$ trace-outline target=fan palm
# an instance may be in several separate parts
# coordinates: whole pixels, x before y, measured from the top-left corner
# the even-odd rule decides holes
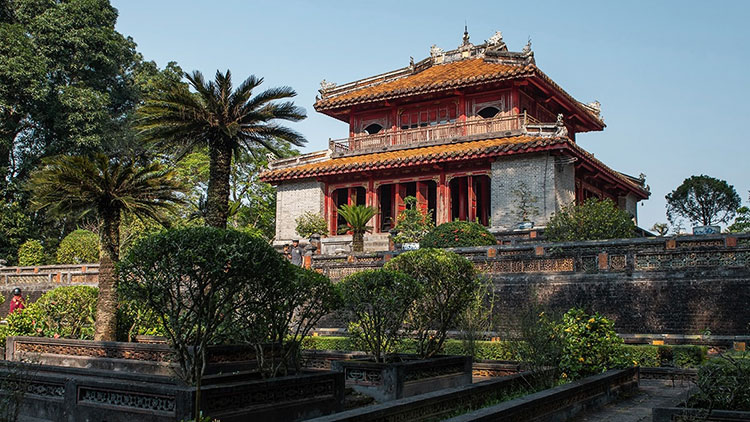
[[[99,275],[99,292],[95,330],[95,340],[115,340],[117,294],[114,267],[119,260],[120,218],[125,213],[141,218],[151,218],[161,221],[165,212],[181,201],[180,195],[181,189],[170,171],[160,164],[154,163],[141,166],[125,161],[113,159],[100,153],[89,156],[60,156],[45,160],[44,165],[31,176],[30,189],[33,193],[32,206],[38,210],[45,210],[51,215],[75,215],[79,217],[89,216],[96,217],[99,222],[100,262]]]
[[[274,145],[279,139],[301,147],[307,141],[299,133],[278,124],[276,120],[298,121],[305,118],[305,111],[289,101],[276,101],[296,96],[296,92],[288,87],[270,88],[253,97],[251,92],[263,82],[263,78],[249,77],[233,91],[231,73],[228,69],[225,74],[217,71],[214,81],[206,81],[202,73],[197,71],[185,75],[195,94],[185,85],[179,84],[148,99],[138,110],[137,126],[145,140],[153,141],[164,146],[179,146],[178,157],[202,145],[209,149],[209,177],[206,206],[206,222],[209,226],[225,228],[227,223],[232,155],[244,149],[261,146],[278,155]]]
[[[367,224],[377,212],[375,208],[369,206],[357,205],[348,205],[344,204],[339,207],[338,212],[348,224],[338,230],[342,233],[352,232],[352,252],[363,252],[364,246],[364,234],[372,231],[372,227]]]

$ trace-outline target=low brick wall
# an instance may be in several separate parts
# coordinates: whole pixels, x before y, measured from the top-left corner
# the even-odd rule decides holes
[[[452,249],[473,262],[478,270],[488,275],[494,283],[498,302],[495,306],[501,331],[511,330],[516,316],[530,303],[538,303],[560,312],[576,306],[603,313],[616,321],[616,330],[621,333],[648,333],[697,335],[708,329],[713,335],[730,336],[748,335],[750,327],[750,234],[738,235],[684,236],[669,238],[644,238],[581,242],[545,243]],[[351,256],[313,256],[312,267],[336,280],[358,271],[380,267],[399,252]],[[329,317],[322,328],[342,327],[341,318]]]
[[[27,267],[0,267],[0,292],[5,298],[5,302],[0,305],[0,317],[4,317],[8,312],[13,289],[17,287],[22,288],[23,296],[31,302],[35,301],[44,293],[57,287],[73,285],[81,285],[98,286],[98,264],[82,264],[80,265],[54,265]]]

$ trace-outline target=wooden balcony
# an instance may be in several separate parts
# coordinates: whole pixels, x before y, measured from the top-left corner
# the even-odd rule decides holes
[[[494,133],[503,136],[507,132],[521,131],[528,125],[541,125],[536,119],[524,113],[518,115],[497,117],[493,118],[451,122],[453,123],[432,125],[411,129],[384,130],[375,134],[358,134],[352,137],[329,141],[329,147],[334,155],[342,155],[355,154],[359,152],[371,152],[388,149],[392,147],[401,147],[414,144],[431,143],[457,138]]]

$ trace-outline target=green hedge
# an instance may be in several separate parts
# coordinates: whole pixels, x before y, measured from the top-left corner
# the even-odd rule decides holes
[[[677,346],[669,345],[660,346],[644,345],[624,345],[626,356],[640,366],[647,367],[673,366],[678,367],[698,367],[706,360],[707,350],[706,346],[681,345]],[[488,341],[477,341],[476,347],[475,358],[481,360],[515,360],[513,354],[512,347],[509,341],[492,342]],[[318,336],[305,338],[302,348],[312,350],[323,350],[354,351],[352,344],[348,337],[329,337]],[[467,355],[463,342],[456,339],[449,339],[445,342],[443,352],[448,355]],[[401,346],[398,352],[407,353],[414,353],[414,341],[406,339]]]
[[[705,362],[707,355],[707,347],[703,346],[687,345],[662,345],[658,346],[646,345],[624,345],[626,353],[630,360],[637,362],[639,366],[650,367],[670,366],[682,368],[692,368],[700,366]]]

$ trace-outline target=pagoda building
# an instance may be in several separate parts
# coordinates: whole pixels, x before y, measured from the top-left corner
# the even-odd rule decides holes
[[[366,249],[381,249],[408,196],[416,196],[418,208],[431,211],[436,224],[457,220],[476,221],[498,232],[518,228],[519,191],[531,199],[538,212],[534,219],[536,226],[543,226],[555,212],[567,205],[594,197],[611,199],[637,219],[637,202],[650,196],[643,176],[635,178],[613,170],[576,144],[576,134],[605,129],[598,102],[587,104],[577,101],[536,66],[530,41],[519,53],[509,51],[499,31],[481,45],[473,45],[465,31],[462,44],[455,50],[445,51],[433,45],[429,57],[400,69],[341,85],[323,81],[314,107],[317,111],[349,124],[349,134],[345,139],[330,140],[327,150],[271,162],[260,179],[277,186],[276,242],[288,242],[297,237],[295,218],[309,211],[325,216],[328,223],[329,241],[336,241],[339,227],[345,224],[336,209],[343,204],[361,204],[375,207],[378,211],[372,222],[374,233],[366,238]]]

